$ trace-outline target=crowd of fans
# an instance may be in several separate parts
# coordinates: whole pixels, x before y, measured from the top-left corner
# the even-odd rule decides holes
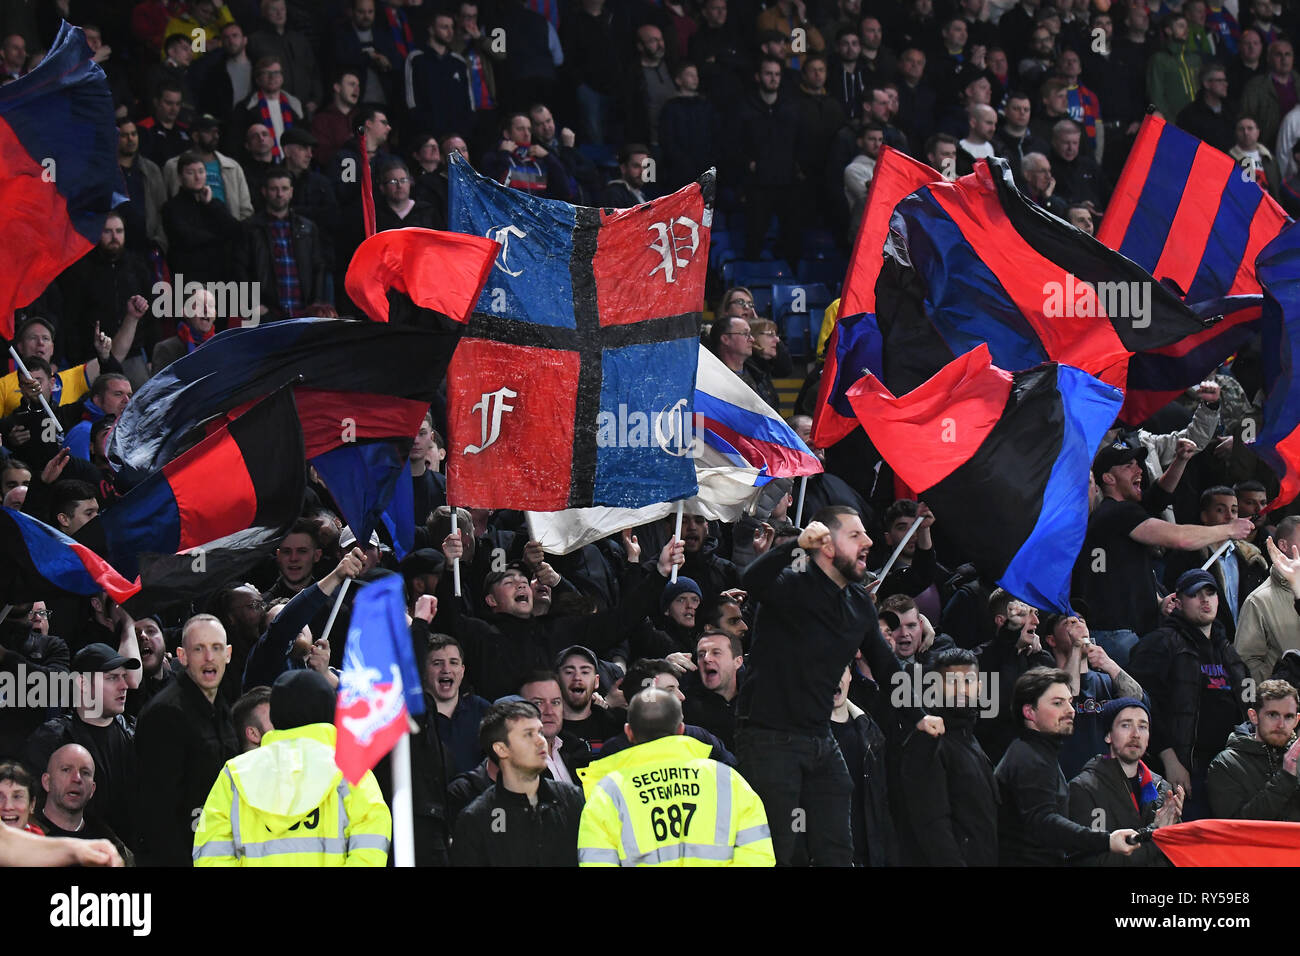
[[[1210,816],[1300,821],[1296,689],[1300,684],[1300,518],[1262,510],[1278,482],[1248,450],[1259,353],[1251,348],[1136,432],[1109,434],[1094,464],[1091,520],[1074,576],[1075,615],[1046,614],[982,578],[923,502],[895,497],[892,473],[857,434],[825,452],[827,473],[808,478],[798,525],[793,483],[777,480],[740,522],[654,522],[559,556],[544,553],[519,512],[459,509],[456,532],[446,502],[444,421],[435,407],[410,447],[418,547],[399,562],[385,537],[358,542],[314,473],[301,519],[247,582],[224,582],[186,608],[34,594],[0,621],[0,672],[69,676],[82,692],[73,708],[7,698],[0,708],[0,823],[48,835],[107,839],[140,864],[220,863],[239,857],[239,823],[216,811],[238,793],[268,821],[311,810],[256,802],[252,782],[285,753],[308,765],[325,739],[357,587],[399,574],[427,707],[412,745],[417,861],[426,865],[607,863],[614,850],[589,844],[579,772],[682,730],[694,768],[727,788],[781,864],[1164,864],[1136,830]],[[796,261],[809,228],[847,244],[883,143],[959,175],[980,157],[1004,156],[1033,200],[1092,231],[1147,105],[1245,162],[1271,194],[1291,202],[1300,111],[1290,42],[1300,10],[1267,2],[1164,4],[930,2],[707,2],[433,3],[140,2],[127,18],[98,3],[51,4],[84,28],[118,103],[120,162],[131,199],[108,218],[100,244],[21,314],[14,342],[31,375],[0,378],[3,502],[72,535],[122,494],[104,446],[135,387],[229,323],[208,292],[188,297],[173,326],[149,300],[156,280],[259,283],[262,321],[350,312],[341,273],[361,236],[359,163],[373,164],[379,229],[447,224],[446,158],[454,151],[506,185],[576,202],[623,206],[657,196],[718,167],[720,208],[742,215],[748,259],[770,251]],[[752,290],[733,286],[721,296],[706,344],[768,404],[793,365],[773,321],[757,316]],[[368,822],[325,854],[377,862],[390,786],[386,762],[374,782],[347,793],[322,784],[314,822],[352,813]],[[3,71],[13,80],[32,67],[58,23],[43,13],[1,24]],[[626,755],[599,773],[606,824],[621,812],[609,789],[637,785]],[[38,392],[60,411],[66,441],[46,429]],[[790,424],[809,437],[808,394]],[[336,595],[352,579],[336,621],[326,630]]]

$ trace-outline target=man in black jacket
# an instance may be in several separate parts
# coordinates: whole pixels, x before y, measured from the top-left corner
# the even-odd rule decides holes
[[[741,104],[739,118],[740,127],[739,148],[748,161],[744,170],[746,210],[744,259],[758,259],[771,218],[776,215],[779,225],[778,253],[792,263],[800,259],[802,218],[798,208],[796,186],[800,120],[793,98],[780,92],[784,65],[778,57],[765,56],[759,65],[756,91]]]
[[[1015,716],[1022,721],[1021,737],[1011,745],[995,770],[1001,801],[999,816],[999,864],[1003,866],[1051,866],[1065,863],[1068,855],[1109,853],[1131,855],[1138,844],[1127,842],[1136,836],[1135,829],[1095,830],[1079,825],[1068,817],[1068,789],[1057,759],[1062,740],[1073,732],[1074,712],[1068,674],[1056,668],[1033,668],[1017,679],[1012,697]]]
[[[17,686],[25,687],[31,673],[50,675],[68,672],[70,657],[68,645],[62,638],[49,634],[50,612],[43,601],[14,606],[0,627],[0,672],[15,675]],[[0,708],[0,758],[19,756],[23,742],[44,720],[47,708],[16,706],[19,701],[13,701]]]
[[[996,866],[998,858],[998,791],[991,763],[972,733],[978,716],[978,665],[973,651],[953,647],[938,654],[933,662],[932,671],[943,676],[944,706],[932,712],[944,720],[945,733],[940,738],[913,731],[903,742],[898,775],[902,790],[902,814],[898,821],[905,865],[944,866]]]
[[[762,596],[751,653],[746,663],[750,674],[740,692],[737,708],[737,754],[740,770],[764,802],[771,825],[774,851],[779,865],[849,866],[852,862],[851,807],[853,784],[829,724],[834,695],[845,668],[860,648],[877,681],[883,684],[901,667],[879,631],[874,604],[863,584],[871,542],[856,511],[841,505],[820,510],[798,539],[773,548],[747,568],[740,584],[747,592]],[[903,721],[929,733],[942,733],[942,722],[913,709],[899,708]]]
[[[516,565],[488,575],[481,590],[492,613],[484,620],[463,615],[448,601],[438,626],[461,640],[466,656],[466,680],[478,694],[492,700],[516,692],[522,677],[537,669],[549,669],[558,653],[577,643],[601,653],[619,644],[643,618],[655,610],[673,566],[682,564],[683,545],[674,539],[660,553],[656,571],[627,592],[616,607],[603,613],[570,617],[533,616],[533,589],[527,571]],[[444,541],[444,554],[449,561],[458,560],[464,553],[461,535],[464,530]],[[544,563],[537,580],[548,573],[558,582],[558,575]]]
[[[497,781],[459,814],[453,827],[452,864],[458,866],[576,866],[578,829],[584,800],[580,786],[544,778],[548,747],[537,708],[523,700],[495,704],[484,719],[480,734],[482,748],[499,767]]]
[[[1215,816],[1219,818],[1300,822],[1300,789],[1297,785],[1297,762],[1300,757],[1300,738],[1296,737],[1297,717],[1297,690],[1286,681],[1273,679],[1260,683],[1256,697],[1257,705],[1248,712],[1255,733],[1233,732],[1225,749],[1210,765],[1207,782],[1210,801]]]
[[[158,866],[189,866],[198,816],[225,762],[241,753],[229,705],[218,691],[231,653],[223,625],[212,615],[200,614],[190,618],[183,627],[178,657],[184,669],[142,711],[136,730],[139,796],[136,802],[138,847],[141,863]]]
[[[1161,757],[1164,776],[1173,785],[1182,785],[1187,795],[1183,816],[1188,821],[1212,816],[1205,778],[1210,763],[1224,747],[1231,732],[1246,716],[1246,696],[1252,687],[1246,667],[1216,619],[1219,599],[1216,582],[1209,572],[1198,568],[1185,572],[1177,581],[1172,612],[1161,627],[1144,636],[1133,650],[1127,670],[1147,691],[1152,705],[1152,750]]]
[[[1163,778],[1149,770],[1142,760],[1149,744],[1151,715],[1147,705],[1137,698],[1120,698],[1106,702],[1100,714],[1110,752],[1094,756],[1069,784],[1069,816],[1078,824],[1093,829],[1159,827],[1180,822],[1183,797],[1182,788],[1172,789]],[[1106,852],[1078,859],[1080,865],[1119,866],[1168,866],[1168,861],[1153,843],[1147,843],[1127,857]]]
[[[267,174],[261,190],[265,208],[245,222],[243,240],[235,249],[235,275],[239,281],[259,283],[263,322],[309,315],[309,305],[325,300],[326,251],[317,224],[290,210],[293,194],[292,177],[288,170],[278,167]]]
[[[227,281],[230,277],[229,248],[232,240],[239,235],[240,223],[230,213],[225,203],[214,199],[212,189],[206,183],[207,172],[203,161],[196,153],[184,152],[177,161],[177,172],[180,179],[180,191],[165,203],[162,209],[162,219],[168,242],[168,261],[173,273],[183,275],[187,281]]]

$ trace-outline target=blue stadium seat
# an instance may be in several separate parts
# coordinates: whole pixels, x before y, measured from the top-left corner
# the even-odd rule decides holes
[[[583,143],[578,146],[578,151],[590,160],[595,165],[602,168],[617,167],[617,151],[613,146],[601,143]]]
[[[760,286],[770,286],[779,280],[792,278],[789,266],[784,261],[774,260],[759,261],[749,260],[737,260],[724,264],[722,273],[724,282],[727,286],[740,285],[749,287]]]
[[[771,315],[772,303],[772,293],[771,289],[760,286],[750,288],[753,297],[756,315],[762,317]]]
[[[803,358],[810,354],[815,335],[820,328],[824,311],[832,299],[829,289],[822,283],[783,283],[772,285],[772,316],[782,330],[788,348],[792,357]]]
[[[822,259],[801,259],[797,265],[796,275],[803,283],[822,283],[833,291],[838,290],[843,282],[847,268],[847,260],[841,255],[837,254],[833,257]]]

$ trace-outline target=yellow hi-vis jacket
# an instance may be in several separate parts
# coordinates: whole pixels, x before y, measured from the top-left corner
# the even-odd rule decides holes
[[[628,748],[579,770],[587,798],[580,822],[578,850],[579,866],[617,865],[716,866],[773,866],[775,861],[767,818],[761,800],[738,772],[709,758],[710,745],[683,735],[673,735]]]
[[[391,816],[374,775],[368,771],[357,786],[350,786],[335,763],[335,726],[318,722],[289,730],[267,732],[259,748],[229,760],[217,778],[202,811],[195,837],[194,866],[385,866],[391,834]]]

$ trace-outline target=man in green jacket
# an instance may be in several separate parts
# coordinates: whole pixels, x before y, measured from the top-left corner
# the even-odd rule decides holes
[[[1164,45],[1152,55],[1147,65],[1147,84],[1148,98],[1171,124],[1180,111],[1192,102],[1198,91],[1197,77],[1201,62],[1201,56],[1192,49],[1188,42],[1188,22],[1185,15],[1176,13],[1167,18],[1162,26]]]
[[[1248,714],[1254,729],[1254,734],[1232,733],[1227,746],[1212,762],[1208,771],[1208,793],[1215,817],[1300,823],[1300,789],[1297,785],[1297,762],[1300,758],[1300,739],[1295,734],[1300,715],[1297,711],[1297,690],[1283,680],[1267,680],[1257,687],[1257,708],[1250,708]]]

